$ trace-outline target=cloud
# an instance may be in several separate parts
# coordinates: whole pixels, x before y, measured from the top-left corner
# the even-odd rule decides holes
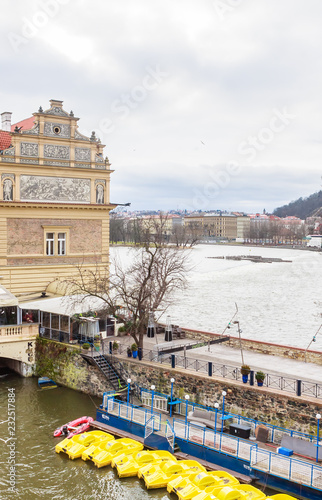
[[[192,1],[144,0],[119,2],[91,0],[59,0],[15,1],[3,0],[4,6],[0,24],[2,83],[0,93],[0,111],[13,111],[14,122],[29,116],[41,105],[45,108],[50,98],[63,99],[66,110],[72,109],[80,119],[80,131],[87,134],[94,130],[106,146],[106,153],[116,170],[112,177],[112,198],[123,199],[122,193],[126,193],[138,208],[166,208],[191,206],[196,188],[202,192],[209,179],[208,169],[223,168],[232,161],[246,167],[217,196],[214,208],[229,208],[249,210],[260,210],[263,204],[267,208],[319,189],[321,146],[321,95],[322,71],[317,62],[321,59],[322,36],[320,25],[322,6],[320,0],[311,0],[309,4],[296,0],[261,2],[246,0],[239,2],[220,19],[213,0]],[[285,108],[297,117],[247,164],[238,151],[238,145],[252,136],[257,136],[268,124],[275,108]],[[10,33],[25,39],[15,51]],[[157,82],[148,77],[152,71],[166,74]]]

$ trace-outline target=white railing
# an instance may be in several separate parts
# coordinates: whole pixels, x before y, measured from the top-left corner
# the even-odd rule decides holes
[[[145,426],[145,430],[144,439],[146,439],[153,433],[154,429],[154,417],[152,414],[148,419]]]
[[[253,469],[263,471],[292,481],[301,484],[307,485],[322,490],[322,467],[318,465],[314,465],[291,457],[287,457],[268,451],[253,447],[251,451],[251,455],[250,464]]]
[[[205,446],[208,448],[214,449],[226,454],[237,457],[250,462],[251,450],[253,447],[257,448],[257,444],[250,442],[212,430],[208,428],[200,426],[190,423],[186,423],[180,420],[174,419],[173,423],[173,427],[176,437],[184,439],[190,442]]]
[[[131,403],[128,404],[123,402],[117,401],[112,398],[108,398],[107,403],[107,412],[112,415],[134,422],[143,426],[146,426],[146,422],[151,418],[152,414],[151,410],[149,410],[139,407],[134,407]],[[154,430],[158,432],[161,428],[161,414],[157,413],[153,413],[154,423]]]
[[[172,451],[174,450],[175,438],[175,433],[173,428],[170,422],[168,420],[167,422],[165,434]]]
[[[154,410],[163,411],[167,411],[167,407],[168,399],[166,396],[158,395],[160,394],[154,394],[153,401],[153,408]],[[151,407],[152,401],[152,393],[149,391],[142,390],[141,393],[141,398],[143,405],[148,406],[146,407]]]

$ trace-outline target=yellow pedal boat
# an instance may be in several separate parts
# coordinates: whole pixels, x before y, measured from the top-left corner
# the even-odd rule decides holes
[[[266,499],[266,495],[260,490],[251,485],[241,484],[243,485],[232,486],[234,487],[226,486],[219,489],[214,493],[211,493],[219,500],[262,500]]]
[[[112,440],[114,437],[102,431],[90,431],[80,434],[76,435],[71,438],[65,438],[55,446],[56,453],[64,452],[66,453],[70,449],[76,444],[80,444],[86,446],[86,447],[93,443],[98,441],[103,435],[107,436],[111,436]]]
[[[203,492],[200,492],[193,497],[193,500],[218,500],[218,497],[217,497],[211,493],[207,493],[206,491],[201,491]]]
[[[89,433],[94,439],[91,443],[87,442],[84,443],[80,442],[76,443],[71,447],[68,448],[66,452],[70,459],[74,459],[82,457],[82,454],[86,452],[90,447],[96,447],[103,442],[107,442],[114,441],[114,436],[110,434],[103,431],[94,431]]]
[[[297,500],[296,498],[287,494],[281,493],[273,495],[272,495],[266,498],[266,500]]]
[[[198,474],[194,474],[184,478],[178,478],[170,482],[166,488],[169,493],[173,492],[177,493],[178,497],[183,500],[189,499],[201,491],[205,490],[206,491],[215,494],[212,490],[216,490],[220,489],[228,483],[234,485],[238,485],[239,481],[233,476],[223,471],[215,471],[213,472],[199,472]]]
[[[164,451],[155,452],[147,451],[141,451],[131,456],[121,455],[113,460],[111,464],[117,467],[118,477],[127,477],[136,476],[140,468],[141,468],[145,465],[153,463],[155,464],[159,464],[164,461],[169,460],[174,456],[170,452]]]
[[[177,462],[177,461],[176,457],[169,452],[161,450],[160,450],[152,452],[156,455],[157,459],[156,462],[151,463],[153,464],[148,464],[140,468],[137,473],[138,478],[142,478],[141,477],[150,475],[155,472],[155,467],[157,466],[161,466],[165,463],[170,461],[173,462]]]
[[[107,437],[103,437],[99,440],[94,442],[83,451],[81,455],[82,460],[87,461],[85,460],[90,460],[90,458],[95,449],[111,441],[112,441],[116,440],[115,439],[113,435],[111,440],[110,438],[110,434],[105,433]]]
[[[199,462],[192,460],[183,460],[175,462],[170,461],[162,465],[156,465],[154,473],[142,475],[147,489],[150,489],[167,487],[168,483],[174,479],[179,476],[185,477],[190,475],[194,473],[202,472],[206,472],[206,470]]]
[[[92,453],[89,457],[94,463],[98,468],[103,467],[109,465],[114,458],[122,454],[133,454],[143,449],[143,444],[139,442],[129,438],[124,438],[112,441],[111,441],[97,447]]]

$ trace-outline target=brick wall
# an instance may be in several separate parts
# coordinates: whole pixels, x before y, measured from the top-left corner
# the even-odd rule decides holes
[[[40,219],[10,219],[8,223],[8,256],[13,255],[19,255],[26,256],[36,254],[43,255],[44,251],[44,230],[42,226],[70,226],[69,233],[69,252],[72,254],[85,254],[95,252],[100,254],[102,246],[102,236],[101,221],[97,220]],[[50,262],[54,263],[51,258]]]

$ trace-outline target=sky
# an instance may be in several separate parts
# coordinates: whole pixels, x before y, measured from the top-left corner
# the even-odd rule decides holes
[[[0,23],[1,63],[0,112],[11,111],[13,123],[30,116],[41,106],[48,110],[50,99],[62,100],[64,109],[80,118],[78,131],[89,136],[93,130],[106,146],[105,153],[112,165],[111,201],[115,203],[131,203],[131,209],[238,210],[248,212],[270,211],[301,196],[305,197],[321,189],[322,112],[322,32],[321,28],[322,4],[319,0],[82,0],[2,0]]]

